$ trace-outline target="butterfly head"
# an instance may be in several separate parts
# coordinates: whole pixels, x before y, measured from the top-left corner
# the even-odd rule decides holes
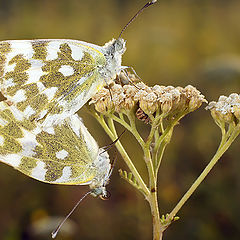
[[[117,52],[122,55],[126,50],[126,41],[122,38],[117,38],[119,39],[115,39],[113,40],[113,44],[115,51],[116,52]]]
[[[105,55],[111,56],[113,58],[117,55],[123,55],[126,50],[126,42],[123,38],[119,38],[117,39],[113,39],[105,44],[103,47],[104,47],[106,51]]]
[[[109,198],[108,195],[109,195],[107,189],[106,191],[106,187],[104,186],[100,186],[102,187],[95,188],[91,190],[91,195],[95,197],[99,197],[104,200]]]

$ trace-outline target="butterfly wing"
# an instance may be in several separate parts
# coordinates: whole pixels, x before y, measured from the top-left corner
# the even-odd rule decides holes
[[[80,118],[76,115],[74,115],[59,124],[49,128],[44,131],[33,122],[24,118],[15,106],[9,106],[2,101],[0,104],[0,161],[11,166],[28,176],[44,182],[49,183],[72,185],[78,185],[91,184],[93,179],[98,175],[99,169],[94,163],[98,156],[99,148],[96,142],[83,124]]]
[[[19,111],[21,111],[26,118],[41,120],[44,126],[51,126],[58,119],[59,121],[73,114],[81,108],[105,83],[105,81],[98,70],[106,65],[106,59],[103,52],[103,48],[98,46],[75,40],[55,40],[16,40],[0,42],[0,87],[3,94],[7,99],[9,104],[15,105]]]

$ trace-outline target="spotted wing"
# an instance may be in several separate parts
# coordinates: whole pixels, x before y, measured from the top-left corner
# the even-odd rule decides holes
[[[0,161],[13,167],[28,176],[44,182],[56,184],[77,185],[90,184],[98,173],[98,169],[93,161],[97,158],[99,149],[97,144],[85,127],[78,116],[74,115],[59,124],[49,128],[44,131],[33,122],[22,118],[20,112],[13,106],[10,107],[2,101],[0,104]]]
[[[40,120],[46,126],[51,126],[57,119],[62,120],[78,111],[105,83],[99,73],[99,67],[106,65],[106,59],[101,51],[101,47],[74,40],[13,40],[0,42],[0,88],[2,93],[7,99],[8,103],[16,106],[19,111],[21,111],[26,118]]]

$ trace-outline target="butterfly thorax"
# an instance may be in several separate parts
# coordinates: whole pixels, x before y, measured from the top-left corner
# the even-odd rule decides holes
[[[105,44],[103,47],[105,51],[104,55],[106,59],[106,64],[103,68],[99,70],[100,73],[103,77],[107,83],[109,83],[116,78],[116,74],[117,76],[120,72],[122,68],[121,64],[122,60],[122,56],[126,50],[126,42],[124,39],[120,38],[116,39],[113,39]]]

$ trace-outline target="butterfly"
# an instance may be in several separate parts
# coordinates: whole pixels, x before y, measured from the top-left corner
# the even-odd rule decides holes
[[[43,127],[49,127],[59,122],[75,113],[98,91],[104,86],[110,84],[120,73],[129,67],[121,65],[122,61],[122,56],[126,50],[126,41],[120,37],[124,31],[133,20],[146,8],[157,2],[156,0],[152,0],[143,6],[125,26],[121,32],[118,38],[107,42],[104,46],[100,46],[81,41],[66,39],[47,39],[25,40],[12,40],[0,42],[0,89],[2,93],[7,100],[8,104],[13,105],[28,119],[32,120],[36,120],[41,123]]]
[[[4,102],[0,102],[0,161],[13,167],[26,175],[42,182],[54,184],[77,185],[89,185],[91,194],[95,196],[106,197],[107,193],[105,186],[108,182],[109,177],[111,173],[111,165],[108,153],[102,148],[100,148],[95,140],[84,125],[80,117],[76,114],[73,115],[53,126],[43,129],[37,123],[25,118],[15,106],[9,106]]]
[[[38,120],[45,127],[51,126],[70,116],[76,112],[99,90],[105,85],[110,84],[125,67],[121,66],[122,56],[126,49],[125,44],[127,43],[121,38],[111,40],[103,46],[96,45],[85,42],[74,40],[49,39],[43,40],[13,40],[0,42],[0,89],[9,104],[15,106],[27,119],[34,120]]]

